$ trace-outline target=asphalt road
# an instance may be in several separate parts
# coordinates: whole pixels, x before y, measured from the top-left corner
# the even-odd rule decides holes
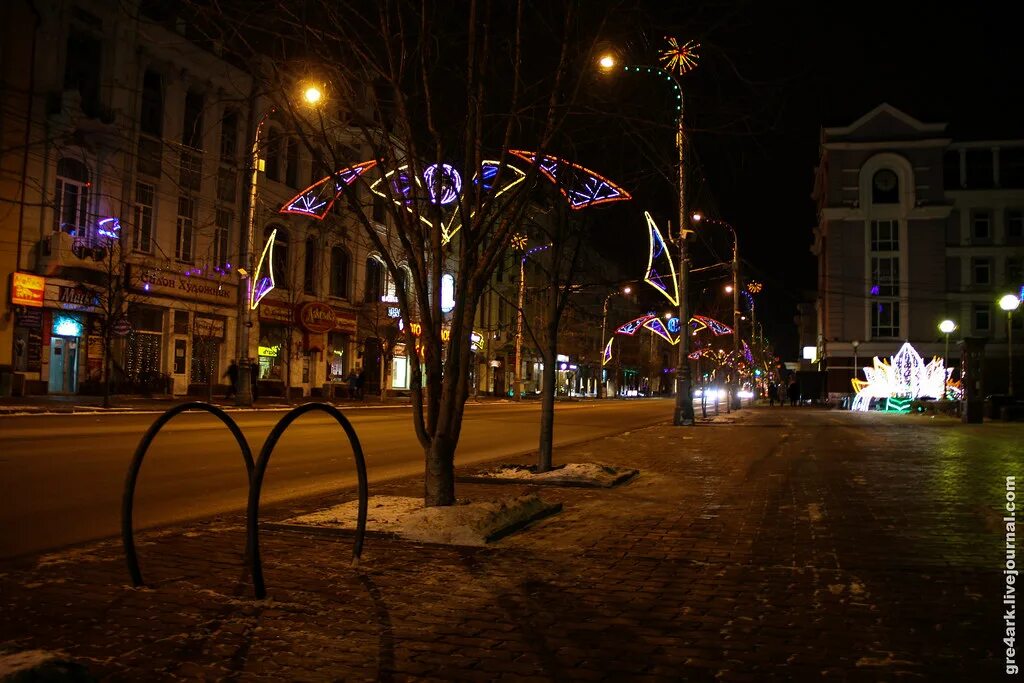
[[[116,535],[119,529],[120,503],[125,475],[138,441],[156,416],[150,414],[0,416],[0,557],[7,558]],[[187,412],[168,424],[154,442],[141,472],[136,493],[135,528],[153,527],[245,508],[247,492],[245,469],[233,437],[215,417]],[[322,493],[355,483],[355,467],[346,437],[334,421],[326,416],[306,415],[291,426],[278,444],[266,476],[262,500],[268,503]],[[539,404],[468,404],[456,458],[457,466],[536,450],[539,435]],[[366,457],[371,488],[373,482],[423,471],[423,452],[414,436],[409,407],[352,409],[346,412],[358,433]],[[556,446],[618,433],[672,419],[672,400],[648,400],[559,403],[556,410]],[[251,447],[255,457],[281,412],[233,412]]]

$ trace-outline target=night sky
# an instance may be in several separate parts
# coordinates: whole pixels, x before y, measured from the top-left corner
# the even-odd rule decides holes
[[[812,300],[816,267],[810,248],[816,217],[810,197],[821,126],[846,126],[884,101],[925,122],[946,122],[953,139],[1024,138],[1022,111],[1024,50],[1018,26],[1004,11],[983,3],[948,6],[907,2],[833,3],[679,3],[666,11],[666,1],[617,4],[620,19],[608,31],[610,45],[621,46],[631,63],[653,63],[666,35],[702,42],[700,68],[683,77],[693,153],[690,206],[731,222],[738,230],[745,274],[766,283],[758,312],[784,357],[798,354],[792,320],[798,301]],[[669,90],[663,85],[634,75],[594,83],[598,111],[618,114],[613,135],[592,151],[609,176],[623,181],[636,194],[633,206],[605,212],[602,242],[629,260],[644,260],[645,240],[641,210],[648,209],[662,220],[676,218],[671,183],[662,173],[673,168],[673,123]],[[695,267],[728,256],[730,239],[710,232],[697,239]],[[640,247],[622,252],[622,245],[635,241]],[[715,283],[697,280],[695,287],[713,287]]]

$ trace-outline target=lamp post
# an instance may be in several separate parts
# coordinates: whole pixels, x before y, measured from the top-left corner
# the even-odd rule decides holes
[[[246,269],[239,273],[248,277],[248,286],[244,288],[239,285],[238,300],[238,315],[240,322],[237,349],[239,372],[236,400],[236,406],[251,406],[253,402],[252,383],[252,360],[249,356],[251,331],[253,324],[252,314],[255,306],[250,304],[249,290],[255,286],[253,268],[254,240],[258,191],[258,179],[261,168],[261,160],[259,156],[262,135],[266,123],[277,109],[271,105],[263,114],[255,127],[249,160],[250,164],[248,183],[247,203],[245,207],[246,217],[246,233],[241,245],[240,261]],[[323,99],[323,91],[315,85],[307,85],[302,91],[302,99],[308,106],[317,107]]]
[[[945,337],[945,343],[943,361],[944,359],[944,393],[943,399],[946,398],[945,394],[948,393],[949,365],[949,335],[957,329],[957,325],[953,320],[945,319],[938,326],[939,331],[943,333]]]
[[[1007,312],[1007,336],[1008,358],[1008,389],[1007,393],[1011,398],[1014,394],[1013,381],[1012,355],[1012,317],[1013,313],[1020,305],[1021,301],[1019,297],[1013,294],[1007,294],[1000,298],[999,303],[1000,308]]]
[[[617,294],[628,294],[632,292],[631,288],[627,286],[620,291],[615,291],[611,292],[604,298],[602,312],[602,316],[601,335],[600,339],[602,359],[601,370],[601,378],[598,387],[598,398],[603,399],[607,397],[606,380],[603,360],[603,356],[606,333],[606,329],[608,305],[610,299]]]
[[[694,213],[692,217],[694,222],[699,223],[704,221],[727,228],[733,239],[731,264],[731,272],[732,284],[726,287],[726,292],[732,294],[733,320],[733,357],[737,366],[734,376],[735,385],[730,393],[729,404],[733,409],[740,409],[741,403],[738,395],[739,385],[739,377],[738,364],[741,332],[740,327],[741,318],[740,297],[738,246],[738,238],[735,228],[729,223],[723,220],[711,219],[699,213]]]
[[[700,45],[689,42],[679,44],[675,38],[668,37],[669,48],[662,51],[661,57],[666,69],[656,67],[624,66],[625,71],[644,72],[664,78],[673,85],[676,96],[676,133],[675,140],[678,159],[678,202],[679,258],[678,279],[679,291],[678,316],[682,330],[688,328],[689,314],[687,305],[689,264],[686,239],[690,231],[686,227],[685,190],[686,186],[685,167],[686,132],[684,122],[682,89],[678,77],[670,70],[676,70],[680,76],[695,68],[697,63],[696,49]],[[689,363],[691,341],[689,335],[682,333],[678,347],[676,399],[673,420],[674,426],[692,426],[695,422],[692,400],[692,378]],[[599,64],[604,71],[609,71],[617,65],[614,55],[607,54],[600,57]]]
[[[520,259],[519,277],[517,301],[517,324],[515,345],[514,400],[521,400],[522,392],[522,370],[521,363],[522,337],[524,317],[525,285],[525,264],[528,257],[537,252],[547,249],[552,245],[548,244],[534,247],[523,253]],[[522,243],[525,247],[525,238]]]
[[[859,369],[858,366],[858,349],[860,344],[860,340],[852,340],[851,344],[853,351],[853,375],[854,379],[859,379],[858,376]]]

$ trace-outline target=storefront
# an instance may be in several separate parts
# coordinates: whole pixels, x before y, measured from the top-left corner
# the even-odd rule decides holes
[[[291,345],[290,335],[293,322],[293,308],[289,305],[264,300],[259,306],[259,330],[257,345],[258,380],[284,383],[288,367],[288,355]]]

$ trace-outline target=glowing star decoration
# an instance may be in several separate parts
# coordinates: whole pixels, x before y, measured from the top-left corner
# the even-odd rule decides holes
[[[676,344],[680,341],[678,337],[674,338],[669,332],[660,318],[656,317],[653,317],[645,322],[643,326],[672,344]]]
[[[643,327],[648,320],[657,317],[650,315],[645,315],[628,322],[622,325],[615,330],[615,334],[619,334],[633,336],[639,329]]]
[[[433,164],[424,170],[423,175],[432,203],[446,205],[455,201],[462,189],[462,177],[455,168],[448,164]]]
[[[277,229],[273,229],[264,248],[257,266],[252,278],[249,293],[249,304],[251,310],[255,310],[261,301],[275,286],[273,267],[273,248],[275,241]],[[262,275],[264,264],[267,268],[266,275]]]
[[[909,343],[904,343],[898,352],[887,361],[874,357],[872,367],[863,367],[866,380],[853,379],[852,383],[856,394],[852,406],[853,410],[866,411],[870,409],[872,399],[885,399],[887,408],[893,405],[901,405],[901,400],[906,399],[909,406],[909,400],[920,398],[942,398],[946,392],[946,382],[953,369],[945,367],[942,359],[936,356],[927,364]]]
[[[364,173],[376,165],[377,161],[367,161],[359,164],[341,169],[311,185],[285,203],[278,213],[301,215],[321,220],[325,217],[337,200],[346,185],[350,185]]]
[[[698,64],[699,57],[696,52],[701,44],[691,41],[687,41],[680,45],[675,37],[666,36],[669,48],[662,50],[660,58],[666,71],[677,71],[680,76],[696,68]]]
[[[510,239],[510,246],[514,249],[520,251],[524,250],[527,244],[527,238],[526,234],[520,233],[515,233]]]
[[[763,289],[763,284],[757,281],[750,281],[747,285],[747,290],[752,294],[759,294]]]
[[[546,156],[538,163],[535,152],[523,150],[509,150],[509,153],[525,161],[536,164],[543,175],[556,185],[563,196],[567,199],[572,210],[578,210],[597,205],[617,201],[627,201],[633,199],[626,190],[604,177],[587,168],[556,157]]]
[[[703,324],[706,328],[710,329],[715,336],[724,336],[733,332],[732,328],[717,320],[706,316],[698,315],[694,315],[693,319]]]
[[[118,239],[120,235],[121,226],[118,218],[114,217],[109,217],[99,221],[98,224],[97,234],[101,237],[105,237],[111,239]]]
[[[610,361],[612,357],[612,348],[614,340],[614,336],[608,339],[608,341],[604,349],[602,357],[602,365],[606,365]]]

